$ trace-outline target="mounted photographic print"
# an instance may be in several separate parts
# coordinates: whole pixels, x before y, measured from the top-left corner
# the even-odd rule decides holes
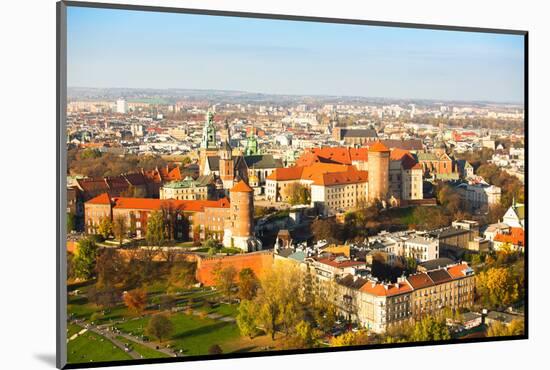
[[[70,368],[387,348],[527,338],[527,32],[358,20],[73,2],[58,2],[58,318],[58,368]]]

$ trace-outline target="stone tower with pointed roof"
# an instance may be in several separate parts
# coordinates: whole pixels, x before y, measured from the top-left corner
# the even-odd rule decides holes
[[[204,124],[200,147],[199,160],[199,166],[200,174],[204,176],[204,170],[207,157],[212,156],[217,154],[218,148],[216,140],[216,131],[215,126],[213,120],[213,113],[209,110],[206,115],[205,126]]]
[[[379,140],[377,142],[369,146],[368,151],[368,201],[371,203],[377,201],[386,201],[389,193],[389,177],[390,155],[390,150],[383,144]]]
[[[224,189],[230,189],[233,187],[234,179],[234,160],[232,154],[232,149],[228,141],[224,141],[221,146],[219,153],[219,171],[220,179],[222,180]]]
[[[225,247],[229,247],[238,248],[246,252],[255,251],[261,249],[261,243],[254,237],[254,220],[253,189],[245,182],[241,180],[230,189],[230,216],[226,224],[223,243]]]

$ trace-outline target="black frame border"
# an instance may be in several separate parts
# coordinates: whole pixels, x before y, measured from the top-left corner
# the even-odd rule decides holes
[[[57,81],[56,88],[56,118],[57,122],[56,157],[56,175],[57,179],[56,194],[57,203],[56,220],[56,286],[57,290],[56,331],[56,367],[60,369],[71,369],[167,363],[178,363],[196,361],[260,357],[339,352],[349,351],[458,344],[495,342],[515,340],[524,340],[529,338],[529,242],[529,137],[528,132],[529,124],[529,50],[528,46],[529,32],[525,30],[503,29],[432,24],[380,21],[282,14],[260,13],[204,9],[184,8],[92,2],[68,1],[63,0],[56,3],[56,17],[57,21],[56,34],[57,57],[56,68]],[[524,314],[525,326],[524,334],[520,336],[511,336],[400,343],[365,345],[357,346],[271,351],[248,353],[236,353],[155,359],[141,359],[84,363],[67,363],[66,350],[66,307],[67,301],[66,270],[66,151],[64,139],[66,130],[67,70],[67,25],[66,10],[68,6],[75,7],[128,10],[232,17],[279,20],[374,26],[384,27],[420,29],[517,35],[524,36],[524,117],[525,151],[524,204],[526,212],[525,221],[525,310]]]

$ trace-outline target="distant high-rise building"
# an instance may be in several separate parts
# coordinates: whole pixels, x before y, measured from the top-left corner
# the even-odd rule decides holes
[[[116,112],[122,114],[126,114],[128,109],[126,100],[124,99],[118,99],[116,102]]]

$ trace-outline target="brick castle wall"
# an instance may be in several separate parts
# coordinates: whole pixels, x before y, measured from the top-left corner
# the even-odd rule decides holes
[[[207,286],[211,286],[214,285],[214,277],[213,272],[218,264],[221,263],[221,267],[224,268],[228,266],[232,266],[236,269],[238,274],[243,268],[249,268],[253,270],[257,277],[262,277],[264,271],[273,265],[273,253],[270,251],[261,251],[257,252],[230,256],[210,257],[205,257],[197,256],[197,268],[196,277],[198,281]]]

